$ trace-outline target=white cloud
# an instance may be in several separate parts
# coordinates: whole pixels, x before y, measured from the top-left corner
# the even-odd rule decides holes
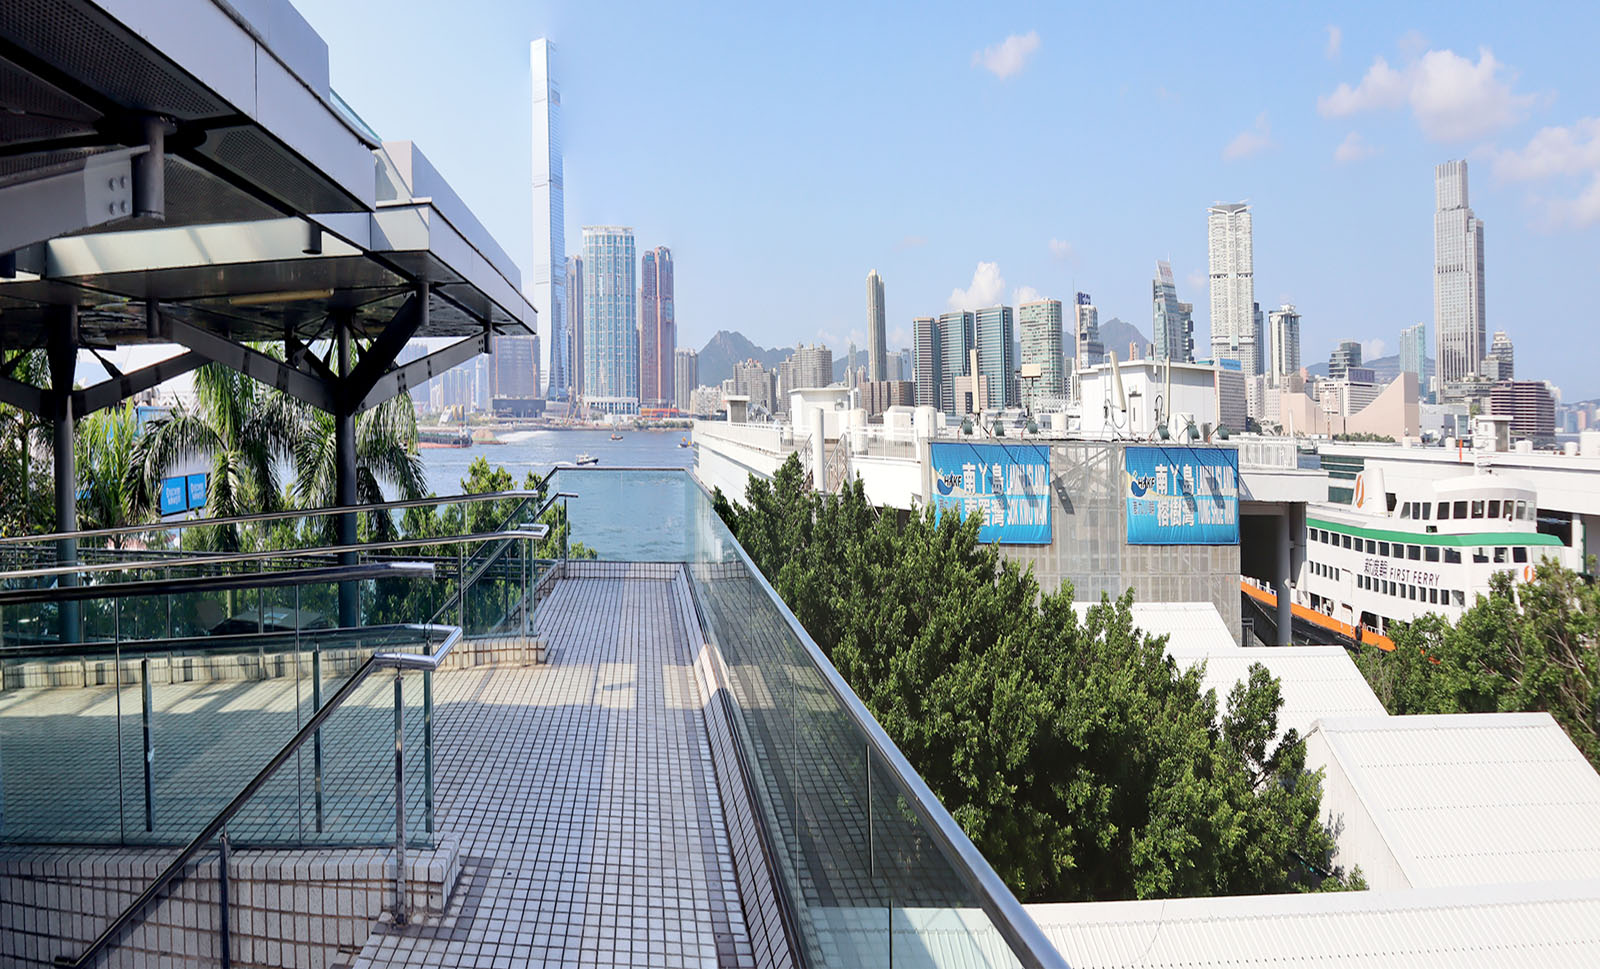
[[[972,55],[972,65],[981,66],[995,75],[998,79],[1004,80],[1020,72],[1030,57],[1040,47],[1040,40],[1036,31],[1030,31],[1025,34],[1014,34]]]
[[[1535,134],[1523,149],[1499,151],[1492,154],[1493,173],[1499,178],[1514,180],[1568,179],[1575,176],[1587,180],[1587,186],[1576,198],[1542,199],[1550,225],[1583,227],[1600,223],[1600,117],[1582,118],[1570,126],[1545,127]]]
[[[1362,342],[1363,361],[1368,361],[1380,358],[1387,354],[1387,344],[1382,338],[1373,338]]]
[[[1012,305],[1016,306],[1025,303],[1036,301],[1044,298],[1042,294],[1036,289],[1030,286],[1025,285],[1018,288],[1013,292],[1012,301]]]
[[[999,304],[1005,289],[1005,283],[996,262],[979,262],[976,268],[969,288],[965,290],[958,288],[953,290],[949,299],[949,308],[953,310],[971,310]]]
[[[1324,117],[1344,117],[1363,112],[1409,106],[1418,125],[1429,139],[1436,141],[1458,141],[1480,137],[1520,120],[1536,97],[1513,92],[1514,72],[1496,60],[1489,48],[1480,48],[1477,63],[1450,50],[1429,50],[1398,71],[1379,56],[1357,86],[1342,82],[1331,94],[1318,97],[1318,110]]]
[[[1349,163],[1362,160],[1377,154],[1379,150],[1365,141],[1358,132],[1351,131],[1336,149],[1334,155],[1335,160],[1340,163]]]
[[[1055,260],[1068,261],[1075,257],[1075,247],[1070,242],[1056,238],[1051,238],[1047,245],[1051,255]]]
[[[1342,29],[1335,25],[1327,25],[1326,29],[1327,37],[1325,56],[1331,60],[1335,60],[1339,57],[1342,46]]]
[[[1251,157],[1273,146],[1267,114],[1263,112],[1257,117],[1253,128],[1240,133],[1225,146],[1222,154],[1223,160],[1236,160]]]

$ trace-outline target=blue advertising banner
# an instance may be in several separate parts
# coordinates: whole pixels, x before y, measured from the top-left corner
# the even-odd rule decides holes
[[[170,477],[162,480],[160,484],[159,509],[161,515],[169,515],[182,513],[187,510],[187,490],[185,477]]]
[[[1224,545],[1239,543],[1238,451],[1226,448],[1132,446],[1125,448],[1126,542],[1137,545]]]
[[[978,540],[1006,544],[1049,544],[1051,540],[1050,476],[1049,447],[1036,445],[933,442],[930,447],[933,478],[933,499],[938,515],[952,509],[963,519],[981,509],[984,515]]]
[[[188,508],[192,510],[204,508],[206,502],[208,475],[203,473],[187,475]]]

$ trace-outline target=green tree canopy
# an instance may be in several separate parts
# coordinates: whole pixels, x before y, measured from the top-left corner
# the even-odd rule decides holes
[[[1181,671],[1165,654],[1165,641],[1134,629],[1130,595],[1100,601],[1080,620],[1069,586],[1043,595],[1034,577],[977,540],[978,519],[881,511],[869,505],[858,481],[836,497],[808,492],[798,460],[791,457],[770,482],[751,477],[742,508],[715,494],[717,510],[793,612],[986,857],[1019,896],[1029,900],[1083,900],[1267,892],[1360,885],[1328,865],[1334,845],[1320,818],[1320,774],[1306,772],[1304,743],[1292,730],[1278,737],[1279,685],[1262,667],[1219,704],[1195,670]]]

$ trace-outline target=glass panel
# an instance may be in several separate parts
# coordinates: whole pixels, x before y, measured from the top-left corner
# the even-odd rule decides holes
[[[1529,557],[1527,548],[1523,546],[1518,546],[1513,548],[1513,561],[1517,563],[1526,563]]]
[[[1492,519],[1496,519],[1500,517],[1500,508],[1501,502],[1498,500],[1490,500],[1488,503],[1488,517]]]
[[[1450,503],[1446,501],[1441,501],[1437,503],[1436,518],[1440,520],[1445,520],[1450,518]]]
[[[1467,501],[1463,500],[1453,501],[1453,517],[1459,519],[1467,517]]]

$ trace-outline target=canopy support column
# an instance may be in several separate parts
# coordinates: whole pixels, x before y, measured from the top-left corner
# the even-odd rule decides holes
[[[75,435],[72,386],[78,349],[77,308],[74,304],[53,308],[47,355],[51,375],[55,501],[55,531],[72,532],[77,530],[77,485],[75,459]],[[60,603],[58,636],[61,643],[76,643],[80,637],[80,603],[72,601]],[[57,561],[60,565],[76,564],[77,559],[77,539],[63,539],[58,542]],[[79,576],[69,573],[60,577],[61,585],[75,586],[79,584]]]
[[[349,507],[356,505],[356,473],[355,411],[338,395],[333,412],[335,427],[335,469],[336,505]],[[347,316],[341,315],[334,321],[338,372],[341,378],[349,377],[352,369],[350,323]],[[348,581],[340,584],[339,597],[340,626],[351,627],[360,625],[359,606],[359,589],[356,583]],[[357,542],[357,517],[354,511],[338,515],[337,532],[339,545],[350,546]],[[340,554],[340,564],[356,565],[356,553],[351,551]]]

